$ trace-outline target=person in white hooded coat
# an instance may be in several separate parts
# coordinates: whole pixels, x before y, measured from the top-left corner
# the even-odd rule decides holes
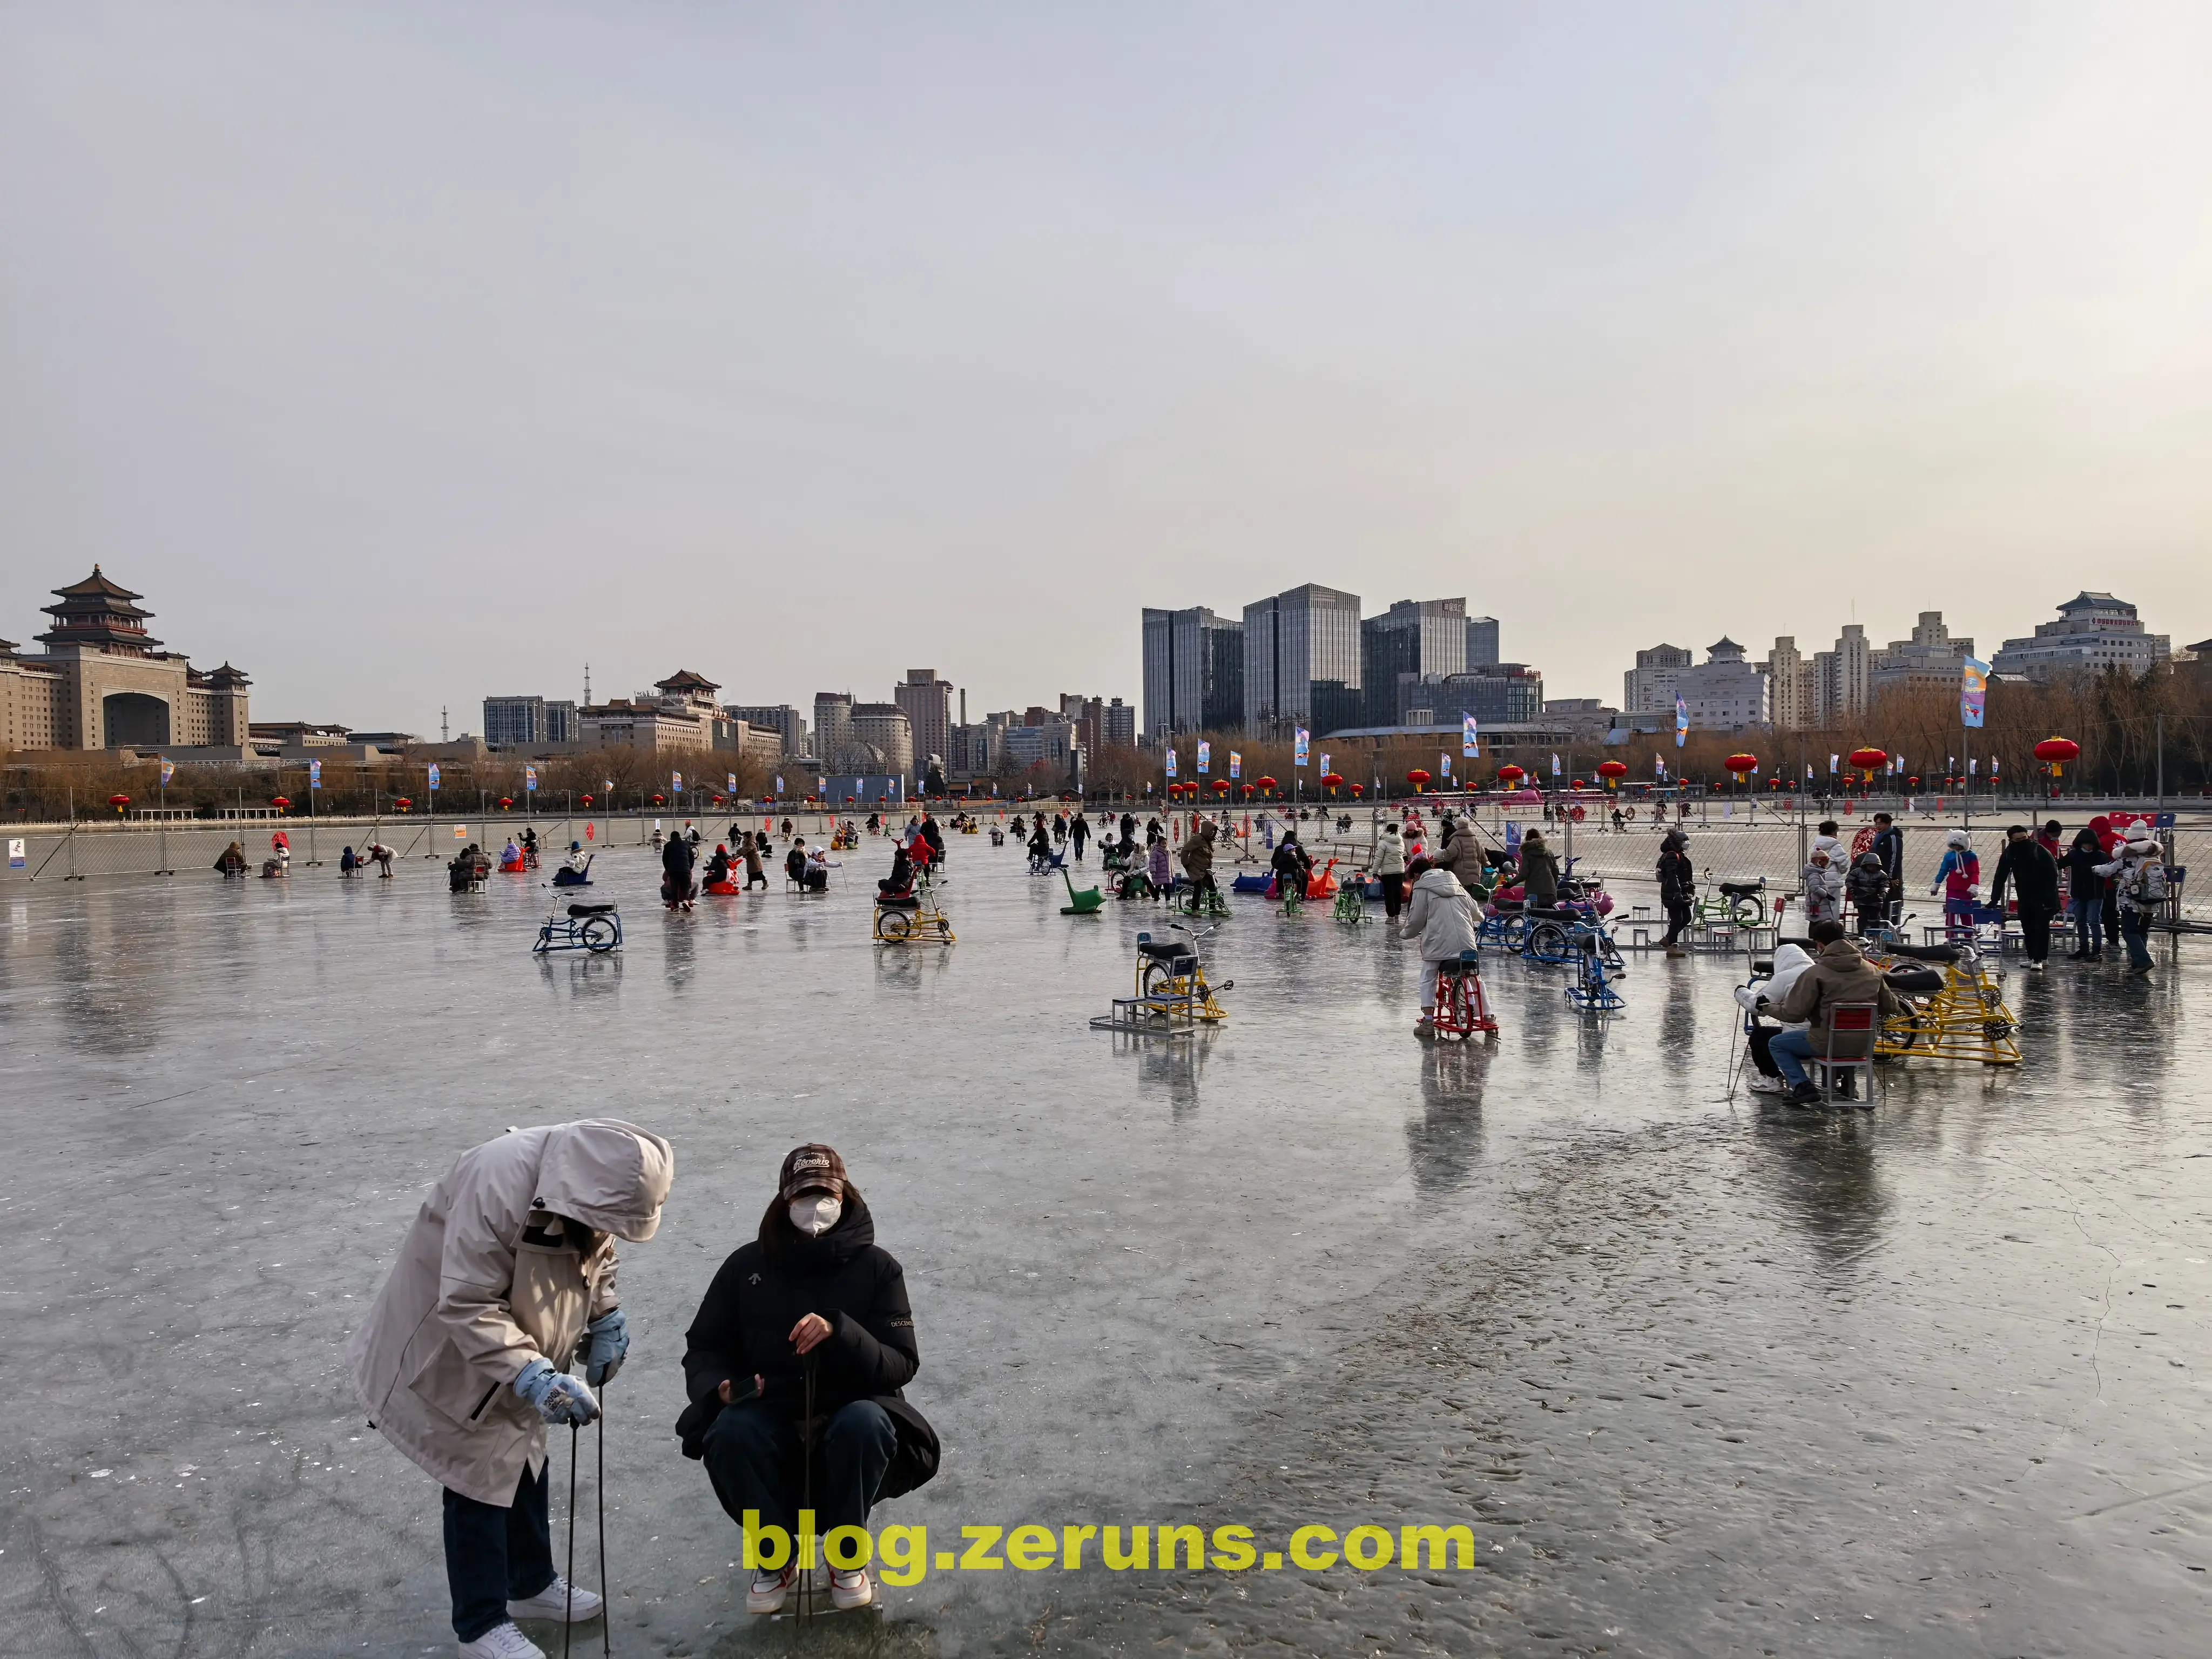
[[[1785,1025],[1773,1021],[1771,1010],[1781,1006],[1799,975],[1812,964],[1811,954],[1796,943],[1784,943],[1775,951],[1771,975],[1736,988],[1735,999],[1750,1016],[1748,1049],[1757,1073],[1748,1087],[1756,1093],[1787,1093],[1788,1085],[1769,1046],[1773,1036],[1785,1030],[1806,1030],[1805,1021]]]
[[[1814,837],[1802,872],[1806,925],[1820,921],[1841,921],[1850,856],[1844,844],[1836,836],[1825,834]]]
[[[446,1488],[444,1534],[455,1629],[464,1659],[528,1659],[540,1652],[512,1623],[517,1616],[582,1623],[601,1612],[600,1597],[568,1586],[553,1571],[548,1513],[546,1425],[587,1423],[599,1413],[592,1392],[619,1369],[629,1340],[617,1298],[615,1238],[638,1243],[653,1237],[675,1172],[670,1144],[647,1131],[617,1120],[586,1120],[514,1131],[465,1153],[428,1193],[403,1242],[398,1259],[346,1352],[356,1395],[375,1429]],[[568,1374],[580,1356],[586,1366],[583,1381]]]
[[[1407,874],[1414,878],[1402,934],[1408,939],[1418,938],[1423,966],[1420,980],[1422,1011],[1419,1024],[1424,1030],[1433,1023],[1438,964],[1456,960],[1463,951],[1476,948],[1477,922],[1474,900],[1450,871],[1434,866],[1425,857],[1415,857],[1407,866]]]

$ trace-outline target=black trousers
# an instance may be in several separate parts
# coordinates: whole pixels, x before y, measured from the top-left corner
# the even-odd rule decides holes
[[[550,1460],[534,1478],[525,1469],[511,1506],[502,1509],[445,1489],[443,1532],[455,1634],[462,1643],[474,1641],[507,1620],[507,1601],[528,1598],[548,1588],[556,1576],[551,1551],[549,1512]]]
[[[794,1530],[804,1488],[803,1448],[796,1423],[786,1413],[756,1399],[722,1410],[707,1433],[703,1459],[714,1490],[730,1517],[742,1527],[746,1510],[757,1510],[762,1524]],[[872,1400],[848,1402],[826,1416],[815,1448],[811,1498],[817,1535],[845,1525],[863,1526],[896,1448],[896,1430],[889,1414]]]
[[[2041,908],[2031,908],[2023,903],[2018,913],[2027,955],[2032,962],[2045,962],[2049,955],[2052,921],[2056,912]]]
[[[1669,927],[1662,940],[1662,945],[1671,948],[1677,944],[1682,930],[1690,924],[1692,915],[1692,903],[1687,898],[1663,901]]]
[[[1755,1068],[1762,1074],[1770,1078],[1782,1077],[1781,1068],[1771,1054],[1770,1046],[1772,1038],[1782,1028],[1759,1022],[1753,1024],[1748,1037],[1748,1047]]]
[[[1377,878],[1382,887],[1386,919],[1395,919],[1399,915],[1403,902],[1405,877],[1402,873],[1381,875]]]

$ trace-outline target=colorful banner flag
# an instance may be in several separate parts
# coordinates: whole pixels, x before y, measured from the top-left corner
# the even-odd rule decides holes
[[[160,784],[165,788],[173,779],[175,769],[173,762],[164,757],[160,763]]]
[[[1331,758],[1328,752],[1323,750],[1319,757],[1318,769],[1321,775],[1325,777],[1331,772]]]
[[[1480,757],[1478,718],[1471,713],[1463,715],[1462,732],[1462,757]]]
[[[8,844],[9,867],[12,869],[22,869],[27,866],[26,838],[9,838]]]
[[[779,796],[784,792],[785,783],[782,775],[776,775],[774,781],[775,787],[775,793]]]
[[[441,768],[435,763],[431,763],[428,769],[428,788],[434,793],[441,787]]]
[[[526,775],[525,785],[526,793],[534,793],[538,787],[538,777],[534,765],[526,765],[525,769]]]
[[[1303,768],[1307,765],[1310,734],[1309,729],[1301,726],[1294,728],[1294,766]]]
[[[1170,746],[1165,752],[1165,775],[1168,780],[1174,780],[1177,778],[1177,751]]]
[[[672,775],[672,792],[680,794],[684,788],[683,774],[679,771],[673,771]]]
[[[1553,753],[1550,758],[1551,775],[1555,780],[1561,775],[1561,761],[1558,753]]]
[[[1980,729],[1984,725],[1988,677],[1990,672],[1990,664],[1966,656],[1961,665],[1960,714],[1962,727]]]
[[[1449,780],[1451,776],[1451,757],[1447,750],[1440,754],[1440,775],[1446,780]]]
[[[1210,773],[1211,749],[1210,741],[1201,740],[1197,746],[1196,771],[1202,776]]]
[[[1675,702],[1675,746],[1679,749],[1685,745],[1689,725],[1688,714],[1685,699],[1678,693]]]
[[[1229,775],[1231,780],[1241,779],[1241,755],[1239,751],[1231,750],[1229,758]]]
[[[732,772],[726,775],[726,793],[729,795],[734,797],[736,793],[736,775]]]
[[[309,761],[309,784],[311,790],[319,788],[320,781],[321,763],[319,759]],[[167,780],[166,775],[163,781],[166,785]]]
[[[1832,777],[1838,774],[1841,756],[1832,753],[1830,759],[1830,773]]]

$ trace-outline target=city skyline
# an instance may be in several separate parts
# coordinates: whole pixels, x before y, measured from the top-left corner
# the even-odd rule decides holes
[[[1330,573],[1363,593],[1478,595],[1559,696],[1616,696],[1621,665],[1649,642],[1832,633],[1829,617],[1942,610],[1986,641],[2023,635],[2077,587],[2131,591],[2177,641],[2212,634],[2212,460],[2201,416],[2212,252],[2189,228],[2212,149],[2206,13],[1895,8],[1695,23],[1644,8],[1547,11],[1502,33],[1472,15],[1393,32],[1320,9],[1179,19],[1171,61],[1141,17],[957,14],[878,32],[836,18],[529,9],[83,4],[10,7],[0,34],[0,544],[29,585],[98,562],[161,601],[166,625],[252,663],[258,708],[424,731],[492,690],[577,696],[574,663],[624,689],[701,662],[748,696],[799,702],[823,684],[872,687],[916,654],[944,663],[982,708],[1020,707],[1067,684],[1134,696],[1141,669],[1127,630],[1070,626],[1108,591],[1179,609]]]

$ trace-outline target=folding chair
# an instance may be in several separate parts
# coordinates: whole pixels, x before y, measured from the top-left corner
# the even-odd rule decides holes
[[[1864,1002],[1832,1004],[1826,1009],[1826,1051],[1812,1059],[1822,1070],[1823,1103],[1833,1102],[1837,1072],[1862,1071],[1864,1074],[1864,1102],[1870,1109],[1875,1098],[1875,1047],[1879,1018],[1879,1004]]]

